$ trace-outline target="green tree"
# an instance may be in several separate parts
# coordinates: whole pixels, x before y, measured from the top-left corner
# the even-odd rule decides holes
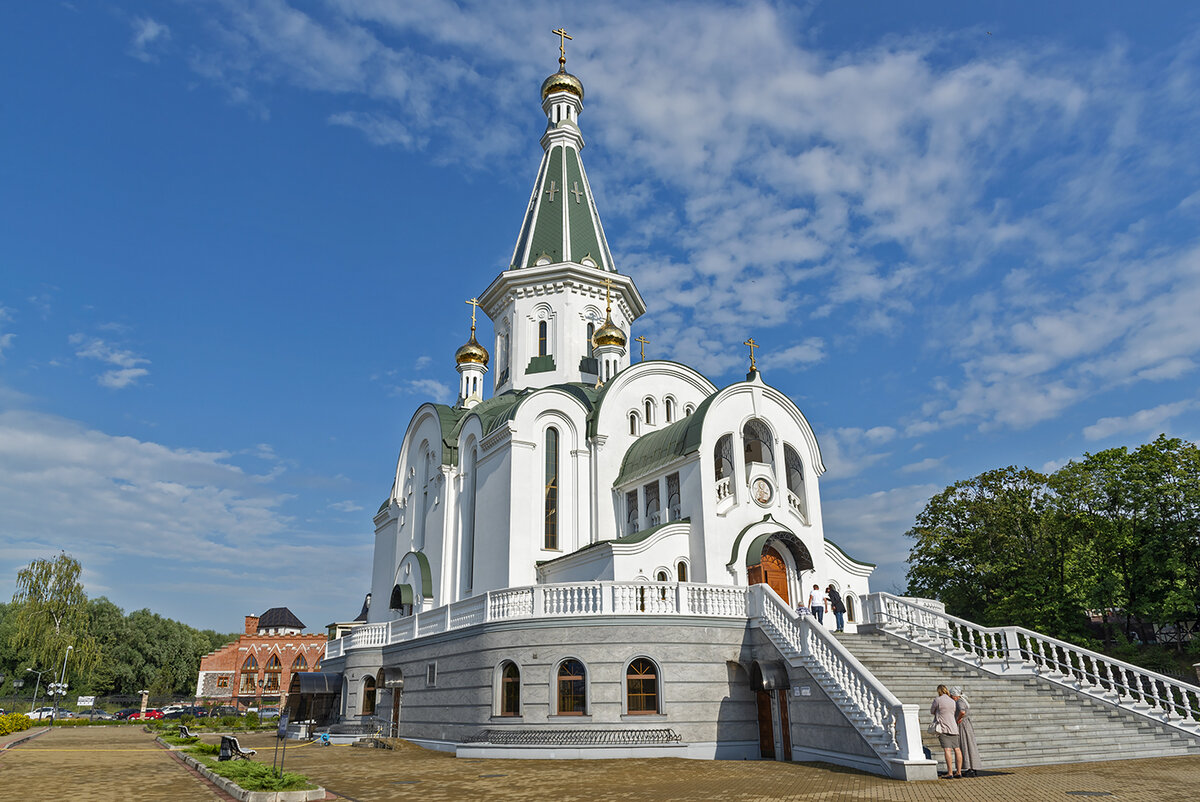
[[[62,661],[68,646],[73,646],[72,661],[67,667],[72,676],[84,675],[98,660],[99,650],[88,629],[87,598],[79,579],[81,568],[79,562],[63,552],[51,559],[38,559],[18,572],[15,593],[13,597],[14,621],[10,644],[13,649],[26,650],[37,665],[46,668],[57,666]]]

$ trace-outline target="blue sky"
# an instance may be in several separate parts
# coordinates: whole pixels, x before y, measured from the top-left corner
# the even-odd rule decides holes
[[[243,615],[286,604],[311,628],[356,614],[369,577],[373,511],[387,493],[402,432],[420,400],[453,400],[453,353],[469,326],[464,299],[481,291],[508,262],[540,154],[539,82],[556,67],[558,25],[570,30],[569,67],[586,85],[584,156],[618,266],[637,281],[651,310],[635,327],[653,356],[691,362],[721,386],[744,375],[746,337],[760,341],[764,377],[793,397],[817,430],[828,471],[821,483],[828,535],[857,557],[878,562],[876,589],[901,587],[911,519],[929,496],[955,480],[1010,463],[1049,470],[1085,452],[1144,441],[1163,431],[1195,441],[1200,424],[1196,361],[1200,358],[1200,12],[1187,3],[519,3],[388,2],[384,0],[113,2],[17,3],[0,32],[3,116],[0,144],[0,596],[9,596],[17,567],[63,547],[84,562],[87,591],[203,626],[234,631]]]

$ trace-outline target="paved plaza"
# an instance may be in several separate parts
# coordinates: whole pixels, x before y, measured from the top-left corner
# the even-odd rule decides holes
[[[1122,800],[1195,800],[1200,786],[1200,757],[1092,763],[1004,770],[973,779],[903,783],[826,765],[657,759],[609,761],[533,761],[465,760],[403,744],[395,751],[342,746],[326,747],[290,742],[286,767],[306,774],[343,798],[365,802],[400,800],[490,802],[494,800],[672,800],[909,800],[916,802],[939,800],[1067,800],[1087,798]],[[228,799],[191,773],[139,727],[96,727],[55,730],[0,754],[0,797],[4,800],[149,800],[168,802]],[[259,758],[271,762],[275,738],[268,734],[239,738],[244,746],[259,749]],[[219,736],[205,735],[204,740],[216,743]]]

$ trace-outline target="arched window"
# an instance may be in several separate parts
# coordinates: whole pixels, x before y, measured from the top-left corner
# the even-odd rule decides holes
[[[264,692],[269,693],[278,693],[280,690],[280,684],[282,668],[278,655],[273,654],[270,658],[265,668],[264,686]]]
[[[520,672],[517,666],[511,662],[506,662],[502,669],[500,679],[500,706],[499,715],[504,716],[520,716],[520,697],[521,693],[520,680]]]
[[[654,663],[646,658],[637,658],[631,662],[627,670],[627,711],[629,715],[644,714],[659,714],[659,699],[657,669]]]
[[[719,438],[714,450],[715,468],[716,478],[719,480],[732,476],[733,472],[732,445],[732,434],[725,434]]]
[[[656,575],[656,581],[665,583],[670,581],[668,573],[664,570],[659,570]]]
[[[677,565],[677,574],[679,583],[688,581],[687,563],[681,560]]]
[[[757,463],[773,465],[772,435],[769,429],[763,422],[756,419],[752,419],[746,423],[743,429],[743,440],[745,459],[748,468],[751,463]]]
[[[689,404],[684,407],[684,413],[685,417],[690,416],[694,411],[695,407],[693,405]]]
[[[675,521],[681,519],[681,501],[679,473],[677,472],[668,475],[667,480],[667,497],[668,521]]]
[[[375,677],[369,675],[363,680],[362,693],[362,715],[367,716],[374,715],[376,706],[376,699],[377,693]]]
[[[594,357],[594,346],[593,339],[595,328],[595,324],[590,322],[587,325],[586,352],[588,358]]]
[[[636,489],[627,492],[626,499],[627,534],[631,534],[639,531],[638,498],[638,492]]]
[[[674,400],[671,398],[667,398],[664,403],[665,409],[665,422],[669,424],[673,422],[674,416]]]
[[[291,667],[291,673],[296,673],[308,671],[307,661],[302,653],[295,658]]]
[[[586,688],[586,670],[583,664],[575,659],[569,659],[564,661],[559,665],[557,673],[557,715],[585,715],[587,707]]]
[[[636,412],[631,412],[629,415],[629,434],[635,436],[638,434],[638,420]]]
[[[643,490],[643,496],[645,500],[645,516],[650,526],[655,526],[661,523],[659,491],[659,483],[656,481],[644,485]]]
[[[790,445],[785,443],[784,447],[785,465],[787,486],[789,493],[789,504],[807,519],[806,499],[803,464],[798,454]]]
[[[240,675],[239,692],[240,695],[254,695],[257,691],[258,665],[255,655],[251,654],[247,658],[243,664]]]
[[[538,356],[546,356],[548,352],[548,325],[546,321],[540,321],[538,325]]]
[[[647,399],[644,403],[645,419],[647,425],[653,425],[653,404],[651,400]]]
[[[545,542],[544,549],[558,549],[559,466],[559,434],[557,429],[551,427],[546,430],[545,439]]]
[[[856,621],[855,612],[855,601],[854,596],[846,595],[844,601],[846,609],[847,620],[852,623]]]

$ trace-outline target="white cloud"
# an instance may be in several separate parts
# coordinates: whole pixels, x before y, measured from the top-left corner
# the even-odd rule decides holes
[[[16,335],[11,332],[2,332],[4,325],[12,320],[11,310],[0,305],[0,362],[5,358],[5,351],[11,347]]]
[[[901,473],[916,473],[931,470],[940,466],[944,462],[944,457],[935,458],[931,457],[920,461],[902,466],[897,470]]]
[[[433,358],[427,355],[418,356],[414,366],[415,370],[421,371],[429,367],[433,362]]]
[[[148,17],[135,17],[131,22],[133,29],[133,35],[128,53],[135,58],[144,62],[157,61],[158,56],[155,51],[160,49],[172,37],[169,27]]]
[[[447,403],[454,399],[455,391],[450,385],[444,382],[425,378],[427,379],[413,379],[402,382],[394,387],[393,393],[399,395],[415,395],[424,397],[440,403]]]
[[[846,427],[821,433],[818,437],[823,461],[827,469],[825,479],[832,480],[849,478],[858,474],[889,456],[890,452],[873,450],[878,446],[888,442],[896,436],[896,432],[892,427],[878,426],[868,429]]]
[[[855,497],[823,500],[822,510],[826,535],[853,557],[875,561],[878,566],[870,581],[874,590],[887,590],[904,586],[907,559],[911,544],[904,534],[913,524],[917,515],[929,499],[944,488],[933,484],[905,486]]]
[[[99,338],[90,338],[78,333],[70,336],[68,340],[71,344],[77,346],[76,355],[83,358],[92,359],[117,366],[117,368],[106,372],[96,377],[99,385],[115,389],[123,388],[134,383],[140,378],[149,374],[148,370],[137,366],[143,364],[150,364],[150,360],[140,356],[129,350],[118,348]]]
[[[351,500],[345,500],[338,502],[329,504],[328,507],[337,511],[347,513],[357,512],[364,509],[362,506]]]
[[[393,118],[384,115],[353,112],[341,112],[329,116],[327,120],[329,124],[349,127],[359,129],[373,145],[398,145],[405,148],[412,148],[420,144],[404,124]]]
[[[1162,430],[1170,420],[1189,410],[1197,408],[1197,402],[1191,399],[1161,405],[1148,409],[1144,409],[1124,417],[1104,417],[1083,429],[1083,435],[1089,440],[1098,440],[1108,438],[1118,434],[1157,432]]]

